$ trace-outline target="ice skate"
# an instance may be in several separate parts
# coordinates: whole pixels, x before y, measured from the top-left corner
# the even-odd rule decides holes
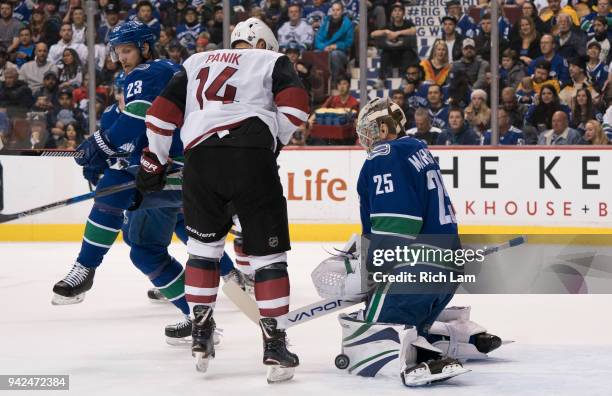
[[[68,274],[61,280],[54,285],[53,290],[54,294],[52,300],[52,305],[63,305],[76,304],[82,302],[85,297],[85,293],[92,288],[95,272],[95,268],[90,268],[83,266],[77,262],[73,266]]]
[[[268,383],[274,383],[287,381],[293,378],[295,369],[299,364],[299,357],[287,350],[287,345],[286,332],[282,329],[277,329],[277,320],[273,318],[262,318],[260,321],[260,327],[262,331],[264,348],[263,364],[268,366],[267,379]]]
[[[192,331],[192,321],[187,315],[185,319],[174,324],[168,325],[165,328],[166,341],[169,345],[176,346],[192,345],[192,339],[191,335]],[[220,344],[223,329],[215,328],[213,336],[213,341],[214,345]]]
[[[482,353],[487,354],[490,352],[495,350],[500,347],[503,343],[500,337],[485,332],[485,333],[476,334],[474,337],[475,339],[474,343],[478,351]]]
[[[215,323],[212,317],[213,312],[211,307],[201,305],[197,305],[193,308],[194,318],[192,329],[192,356],[196,358],[196,370],[200,372],[206,372],[208,367],[209,361],[215,357],[214,338]]]
[[[470,371],[472,370],[465,369],[459,361],[451,358],[443,358],[441,359],[429,360],[426,362],[420,363],[408,368],[404,368],[401,373],[402,382],[407,386],[420,386],[447,380],[451,378]]]
[[[150,301],[154,303],[168,303],[169,301],[160,291],[158,288],[152,288],[147,291],[147,295]]]

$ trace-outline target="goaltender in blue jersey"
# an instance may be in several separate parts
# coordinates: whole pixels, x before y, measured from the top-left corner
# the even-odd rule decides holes
[[[418,246],[431,234],[440,238],[432,247],[455,250],[460,247],[453,208],[443,183],[439,167],[424,143],[409,136],[404,136],[405,115],[399,107],[387,99],[374,98],[361,110],[357,124],[357,132],[361,143],[369,153],[361,170],[357,186],[360,202],[360,213],[364,237],[370,237],[369,253],[382,246]],[[406,386],[415,386],[448,379],[466,372],[460,362],[430,343],[439,341],[439,335],[434,336],[429,331],[453,296],[458,284],[444,282],[428,285],[425,292],[408,284],[402,289],[391,280],[378,281],[375,290],[368,292],[365,310],[340,316],[339,320],[343,328],[343,358],[353,364],[348,371],[363,376],[376,376],[389,367],[397,372]],[[420,261],[413,266],[399,260],[387,268],[386,272],[395,276],[429,270],[447,274],[456,270],[451,263]],[[360,260],[369,260],[369,256]]]

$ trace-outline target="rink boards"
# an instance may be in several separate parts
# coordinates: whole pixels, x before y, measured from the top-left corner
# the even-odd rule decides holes
[[[446,187],[453,202],[461,233],[523,233],[538,234],[561,233],[575,234],[612,233],[612,151],[607,147],[584,149],[579,146],[556,149],[537,147],[485,148],[478,146],[449,149],[445,147],[432,149],[433,156],[438,159]],[[359,171],[366,157],[364,151],[356,147],[286,148],[279,157],[279,172],[288,204],[292,240],[299,241],[345,240],[352,232],[359,232],[359,203],[355,188]],[[13,213],[88,192],[88,185],[81,175],[81,170],[72,159],[0,156],[3,171],[2,186],[3,213]],[[0,241],[76,241],[81,239],[84,223],[92,202],[87,202],[0,225]]]

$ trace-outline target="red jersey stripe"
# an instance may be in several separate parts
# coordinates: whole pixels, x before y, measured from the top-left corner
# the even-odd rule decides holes
[[[173,134],[173,130],[166,129],[160,128],[149,122],[145,122],[147,129],[157,134],[165,136],[172,136]]]
[[[287,314],[289,311],[289,306],[287,305],[282,307],[271,309],[260,309],[259,308],[260,316],[265,317],[276,317]]]
[[[183,122],[183,112],[171,101],[159,95],[153,102],[151,107],[148,109],[147,114],[150,114],[164,121],[171,123],[180,127]]]
[[[265,281],[255,282],[255,292],[256,300],[273,300],[278,298],[285,297],[289,296],[290,292],[290,288],[289,281],[288,277],[281,278]]]
[[[308,95],[305,89],[296,87],[289,87],[282,90],[276,94],[275,98],[275,102],[277,106],[284,106],[293,107],[306,113],[310,112],[309,111],[309,100]]]

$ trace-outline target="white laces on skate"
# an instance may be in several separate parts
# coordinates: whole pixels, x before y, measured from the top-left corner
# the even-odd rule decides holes
[[[90,269],[83,266],[79,263],[75,263],[74,265],[68,274],[63,280],[66,283],[73,287],[75,287],[84,281],[87,277],[89,273]]]

